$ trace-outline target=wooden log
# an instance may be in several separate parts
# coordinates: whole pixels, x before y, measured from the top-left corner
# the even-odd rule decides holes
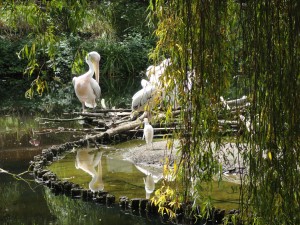
[[[46,129],[39,131],[34,131],[34,133],[40,135],[45,134],[49,134],[56,133],[54,134],[60,133],[77,132],[86,132],[84,133],[102,131],[108,130],[107,129],[103,127],[99,128],[100,127],[96,127],[94,128],[90,128],[78,129],[70,128],[58,129],[60,128],[56,129]]]
[[[219,125],[237,125],[240,123],[238,121],[224,120],[218,120]]]
[[[153,128],[154,132],[154,133],[164,131],[172,131],[177,129],[173,127],[167,127],[165,128]],[[143,132],[143,129],[135,129],[133,130],[129,130],[126,132]]]
[[[77,118],[66,119],[62,119],[56,118],[58,119],[44,118],[38,118],[38,121],[44,120],[42,121],[60,122],[66,122],[73,121],[84,120],[88,118],[83,117],[79,117]]]
[[[129,109],[124,109],[120,108],[122,109],[104,109],[96,110],[97,113],[101,113],[116,112],[130,112],[133,110]]]
[[[99,117],[103,117],[104,114],[109,113],[121,113],[125,114],[127,111],[127,113],[131,112],[131,109],[104,109],[100,110],[96,110],[95,112],[75,112],[65,114],[67,115],[77,115],[86,116]]]
[[[248,99],[247,100],[247,96],[243,96],[243,97],[239,99],[229,100],[225,101],[227,105],[231,106],[230,107],[243,105],[246,104]]]

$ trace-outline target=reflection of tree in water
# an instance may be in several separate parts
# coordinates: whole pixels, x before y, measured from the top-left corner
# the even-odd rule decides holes
[[[10,209],[15,205],[17,201],[20,197],[20,190],[19,192],[20,186],[18,182],[8,182],[0,185],[0,223],[2,223],[2,220],[8,222],[9,218],[13,216],[10,211],[12,211]],[[0,176],[5,176],[1,174],[0,174]]]
[[[105,206],[79,200],[75,200],[63,195],[54,196],[48,188],[45,188],[45,198],[47,202],[49,208],[52,214],[56,216],[57,220],[54,224],[62,224],[60,225],[69,224],[94,225],[95,224],[107,224],[130,225],[135,225],[162,224],[158,221],[148,221],[144,218],[135,216],[128,214],[122,213],[118,207],[112,207],[108,208]]]
[[[83,131],[77,130],[83,127],[79,123],[78,125],[77,121],[68,121],[63,123],[61,122],[59,128],[57,123],[51,122],[43,122],[42,118],[36,119],[29,116],[25,116],[14,115],[10,116],[0,116],[0,149],[3,150],[18,148],[23,147],[35,149],[42,146],[56,144],[65,143],[66,141],[75,140],[74,134],[81,136]]]

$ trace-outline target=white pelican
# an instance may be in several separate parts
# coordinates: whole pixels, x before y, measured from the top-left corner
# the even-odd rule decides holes
[[[161,83],[159,79],[160,79],[161,75],[163,75],[166,69],[170,64],[171,66],[171,61],[169,58],[164,60],[157,66],[154,66],[152,65],[148,67],[146,71],[146,75],[152,84],[157,85],[157,87],[161,87]]]
[[[81,169],[87,173],[92,176],[92,180],[89,183],[89,187],[91,191],[95,192],[104,190],[104,184],[102,180],[102,163],[101,165],[102,152],[98,152],[93,154],[93,150],[88,148],[84,149],[81,149],[77,151],[76,159],[75,164],[76,169]],[[97,171],[95,168],[97,165]]]
[[[142,79],[141,84],[144,87],[132,96],[132,111],[138,111],[136,112],[144,111],[146,106],[148,106],[148,108],[151,108],[153,106],[155,97],[159,97],[158,96],[157,88],[148,81],[144,79]]]
[[[99,84],[99,62],[101,57],[100,56],[97,52],[93,51],[93,52],[88,53],[86,57],[86,62],[89,66],[89,71],[84,74],[78,77],[74,77],[72,81],[75,91],[76,95],[81,103],[82,103],[82,109],[84,113],[85,111],[85,106],[91,108],[95,108],[97,104],[96,103],[96,98],[100,98],[101,92],[101,90]],[[93,80],[93,75],[95,72],[95,76],[96,80],[94,78]]]
[[[154,132],[153,128],[149,123],[148,118],[144,118],[144,127],[143,134],[143,138],[144,140],[145,138],[147,149],[149,145],[152,144],[152,150],[153,148],[153,140]]]
[[[144,79],[142,79],[141,84],[143,88],[133,95],[132,100],[132,111],[140,112],[141,111],[150,111],[152,107],[158,103],[161,99],[163,93],[162,92],[162,85],[160,81],[160,76],[164,73],[166,68],[171,64],[170,59],[165,59],[157,66],[149,66],[146,71],[146,75],[150,81],[148,81]]]
[[[223,108],[224,107],[228,110],[230,110],[230,106],[228,105],[226,101],[223,97],[224,96],[220,96],[221,103],[223,104]]]

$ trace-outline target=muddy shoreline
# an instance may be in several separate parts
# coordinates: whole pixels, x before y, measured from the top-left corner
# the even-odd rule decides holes
[[[167,140],[160,140],[153,143],[153,148],[147,148],[145,144],[140,144],[137,146],[124,148],[122,156],[124,160],[130,161],[136,165],[148,170],[151,173],[157,173],[163,166],[167,157],[172,167],[175,159],[178,163],[180,159],[177,151],[178,147],[178,141],[175,141],[172,149],[170,150],[167,149]],[[247,173],[246,168],[241,159],[241,149],[237,148],[236,144],[232,143],[225,143],[221,148],[216,158],[222,166],[222,173],[225,180],[230,182],[239,183],[240,181],[240,175]]]

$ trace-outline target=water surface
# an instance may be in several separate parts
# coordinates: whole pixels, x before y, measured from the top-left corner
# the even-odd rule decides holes
[[[55,196],[47,188],[32,181],[30,174],[26,174],[21,177],[27,181],[19,180],[7,174],[0,172],[0,224],[78,224],[116,224],[120,225],[149,224],[163,224],[159,218],[151,218],[141,217],[138,212],[123,212],[118,206],[108,207],[79,200],[72,199],[63,195]],[[43,149],[55,144],[59,144],[79,139],[85,136],[87,132],[85,125],[77,122],[57,123],[37,120],[33,117],[19,116],[2,116],[0,120],[0,168],[15,174],[22,173],[28,169],[29,162],[35,155],[40,154]],[[134,145],[141,143],[134,141],[115,146],[104,147],[99,150],[95,149],[91,152],[94,160],[98,159],[98,164],[94,166],[96,173],[103,175],[96,178],[101,181],[103,186],[92,186],[96,188],[101,188],[116,196],[117,201],[119,196],[126,196],[130,198],[137,197],[146,198],[143,178],[147,177],[135,165],[122,159],[122,152]],[[94,172],[89,173],[78,166],[78,161],[76,167],[77,154],[80,149],[67,153],[63,159],[53,163],[49,168],[55,172],[62,179],[69,180],[89,189]],[[237,208],[238,194],[237,186],[231,183],[222,182],[220,184],[216,182],[215,187],[211,195],[217,207],[228,209]],[[101,161],[99,157],[98,152],[101,152]],[[157,189],[161,183],[156,183]]]
[[[61,225],[66,224],[82,224],[86,225],[103,224],[129,225],[140,224],[144,225],[153,224],[163,224],[157,219],[146,219],[146,218],[120,211],[119,208],[114,207],[108,208],[104,206],[72,199],[62,195],[58,196],[53,195],[47,188],[34,182],[30,174],[25,174],[21,177],[27,181],[18,180],[10,175],[4,173],[0,173],[0,224],[24,224],[28,225],[37,224]],[[76,140],[86,135],[85,125],[75,122],[59,123],[39,121],[30,116],[2,116],[0,119],[0,168],[14,174],[18,174],[28,170],[29,162],[35,155],[40,154],[43,149],[54,144],[60,144],[69,141]]]

